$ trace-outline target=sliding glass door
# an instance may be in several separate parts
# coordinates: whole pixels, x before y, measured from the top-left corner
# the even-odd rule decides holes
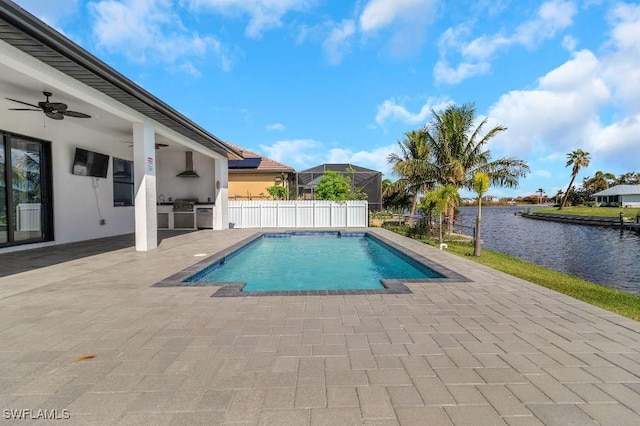
[[[0,246],[8,242],[7,197],[7,185],[5,175],[6,173],[5,144],[6,139],[4,135],[0,133]]]
[[[2,152],[0,186],[0,246],[53,240],[52,223],[50,143],[5,132],[2,136]]]

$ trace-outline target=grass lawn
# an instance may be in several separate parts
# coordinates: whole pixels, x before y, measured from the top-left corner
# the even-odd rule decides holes
[[[640,297],[603,286],[569,275],[551,270],[529,262],[524,261],[512,256],[489,250],[483,249],[480,257],[471,256],[466,258],[492,268],[570,296],[629,318],[640,321]],[[469,244],[457,243],[448,241],[448,251],[461,256],[466,256],[473,253],[473,247]],[[420,240],[431,245],[437,246],[437,240]]]
[[[640,208],[629,208],[599,207],[566,207],[560,211],[556,208],[536,208],[531,211],[538,213],[559,214],[593,216],[606,217],[619,217],[620,212],[624,213],[625,217],[635,219],[636,215],[640,212]]]

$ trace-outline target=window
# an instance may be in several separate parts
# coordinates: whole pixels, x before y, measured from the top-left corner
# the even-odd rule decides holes
[[[114,206],[134,206],[134,187],[133,164],[134,162],[113,157],[113,180]]]

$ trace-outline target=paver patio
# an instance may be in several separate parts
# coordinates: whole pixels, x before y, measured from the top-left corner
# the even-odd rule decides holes
[[[467,277],[472,282],[409,284],[411,295],[282,296],[211,298],[217,287],[151,287],[157,282],[253,234],[255,230],[200,231],[163,239],[157,251],[140,253],[111,241],[113,250],[74,259],[73,250],[63,247],[0,255],[0,271],[22,262],[19,272],[0,278],[0,406],[6,423],[9,410],[68,410],[69,418],[64,424],[129,424],[388,425],[497,425],[640,424],[640,328],[639,323],[381,229],[370,229]],[[73,245],[77,253],[90,252],[91,244],[108,244],[104,241]],[[57,252],[63,263],[37,260],[55,258]]]

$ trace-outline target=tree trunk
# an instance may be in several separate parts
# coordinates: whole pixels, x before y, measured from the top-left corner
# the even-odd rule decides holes
[[[571,179],[568,187],[566,192],[563,197],[561,205],[558,210],[562,210],[565,206],[566,202],[568,198],[569,192],[571,188],[577,174],[572,174],[572,178]]]
[[[478,214],[476,220],[476,229],[474,245],[474,256],[479,257],[481,253],[481,200],[479,196],[478,203]]]
[[[415,212],[417,204],[418,197],[418,193],[416,192],[413,198],[410,212],[409,225],[413,225]]]
[[[447,234],[450,238],[452,236],[455,218],[455,206],[451,204],[448,208],[448,218],[447,223],[448,221],[448,227]]]

